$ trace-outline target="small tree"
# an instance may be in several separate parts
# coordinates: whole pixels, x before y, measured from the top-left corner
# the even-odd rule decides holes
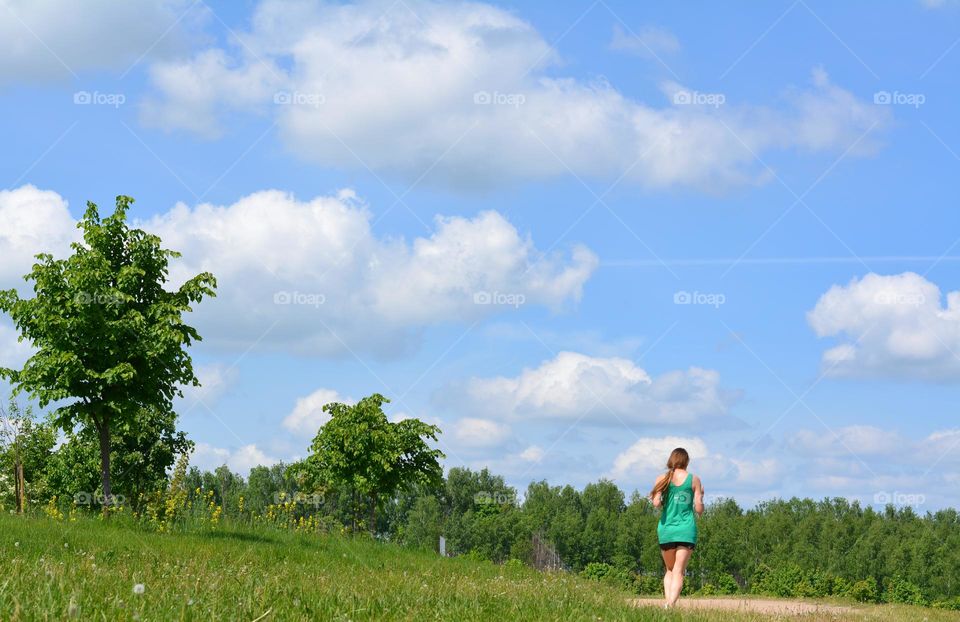
[[[169,260],[180,254],[163,248],[158,237],[128,226],[125,218],[133,198],[118,195],[114,214],[101,220],[96,204],[90,203],[78,226],[83,231],[83,241],[71,245],[73,253],[64,260],[41,253],[26,280],[33,282],[34,298],[21,300],[16,290],[0,291],[0,310],[9,314],[20,333],[20,341],[27,340],[37,351],[20,370],[0,369],[0,373],[10,379],[17,391],[26,391],[44,407],[54,401],[73,400],[54,411],[54,422],[66,432],[78,425],[95,428],[99,442],[102,490],[105,504],[111,501],[110,458],[111,429],[133,425],[142,408],[170,414],[174,397],[181,394],[178,385],[198,385],[186,347],[201,339],[196,330],[183,322],[181,316],[206,295],[213,296],[216,283],[211,273],[198,274],[175,291],[166,290]]]
[[[4,476],[12,475],[14,480],[14,503],[17,513],[23,513],[27,503],[27,483],[31,485],[31,495],[40,492],[37,487],[44,488],[44,471],[56,441],[56,436],[54,427],[34,420],[32,409],[29,405],[23,410],[12,397],[6,410],[0,403],[0,469]]]
[[[325,488],[344,487],[368,499],[370,510],[370,531],[376,533],[376,511],[381,499],[391,497],[403,487],[416,484],[438,487],[442,481],[442,469],[437,460],[444,457],[443,452],[429,447],[427,439],[436,441],[441,429],[416,419],[407,419],[394,423],[389,422],[381,407],[388,400],[379,394],[374,394],[353,405],[334,403],[324,405],[324,411],[330,413],[331,419],[320,429],[311,446],[311,456],[294,468],[308,481]],[[355,503],[352,512],[355,527],[357,521],[358,509]]]

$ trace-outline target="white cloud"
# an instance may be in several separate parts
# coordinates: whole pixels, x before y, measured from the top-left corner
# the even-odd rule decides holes
[[[536,445],[531,445],[520,453],[520,458],[525,461],[529,462],[538,463],[544,459],[546,452],[540,447]]]
[[[574,352],[561,352],[554,358],[544,362],[537,368],[525,369],[516,377],[474,378],[466,382],[466,391],[472,404],[493,416],[542,418],[576,420],[584,416],[584,422],[613,421],[656,423],[674,425],[721,419],[726,416],[733,396],[721,389],[718,372],[693,367],[688,370],[669,372],[654,378],[630,360],[623,358],[597,358]]]
[[[140,0],[136,2],[64,2],[56,0],[6,0],[0,15],[0,40],[4,40],[4,53],[0,58],[0,81],[70,79],[73,72],[102,69],[125,70],[140,58],[163,58],[184,48],[193,28],[205,20],[207,11],[203,4],[184,0]]]
[[[39,189],[32,185],[25,185],[12,190],[0,190],[0,258],[0,288],[25,287],[22,277],[31,269],[37,254],[44,252],[60,256],[69,250],[69,244],[80,238],[76,223],[69,212],[67,202],[56,192]]]
[[[813,310],[808,313],[808,321],[819,337],[837,337],[840,343],[823,353],[824,370],[834,376],[908,378],[957,381],[960,377],[960,290],[946,294],[946,306],[941,306],[941,290],[934,284],[916,273],[906,272],[898,275],[885,276],[872,273],[860,279],[855,278],[846,286],[835,285],[820,298]]]
[[[393,355],[409,347],[421,327],[438,322],[471,320],[514,309],[514,303],[545,305],[555,309],[580,297],[583,285],[597,265],[597,258],[587,249],[576,246],[568,260],[556,254],[544,256],[499,213],[488,211],[471,218],[437,216],[435,233],[407,242],[400,238],[378,238],[371,229],[371,213],[350,191],[302,202],[281,191],[265,191],[246,196],[230,206],[201,205],[191,208],[181,204],[145,223],[145,228],[160,235],[166,245],[183,253],[173,274],[179,280],[203,270],[212,271],[218,280],[219,296],[200,305],[195,315],[202,334],[224,343],[232,340],[249,345],[262,337],[262,343],[310,354],[340,354],[348,350]]]
[[[509,426],[492,420],[477,418],[462,418],[455,423],[453,431],[453,437],[458,444],[470,448],[486,448],[499,446],[512,437]]]
[[[665,465],[671,451],[679,446],[686,449],[690,457],[689,471],[700,476],[706,491],[731,490],[771,490],[776,488],[784,470],[780,462],[771,458],[754,461],[738,458],[732,458],[709,450],[705,442],[699,437],[666,436],[662,437],[644,437],[639,439],[615,458],[609,476],[613,480],[639,484],[642,491],[646,485],[651,487],[657,476],[665,471]]]
[[[788,439],[788,446],[802,454],[821,455],[848,455],[852,452],[859,456],[883,456],[903,450],[908,442],[896,432],[868,425],[851,425],[829,430],[799,430]]]
[[[201,384],[200,386],[190,386],[182,387],[185,408],[190,409],[199,406],[198,401],[208,407],[213,407],[217,402],[236,381],[239,373],[236,367],[220,363],[200,365],[195,366],[194,372]]]
[[[212,470],[225,464],[234,472],[246,477],[252,467],[260,465],[270,466],[280,461],[266,454],[254,444],[247,444],[235,449],[229,449],[213,446],[206,443],[197,443],[191,458],[191,464],[203,470]]]
[[[583,286],[598,264],[596,255],[579,245],[566,257],[557,252],[544,254],[497,211],[484,211],[471,218],[436,216],[433,234],[411,240],[377,236],[372,229],[370,212],[351,190],[302,202],[288,193],[272,190],[251,194],[228,206],[179,204],[139,225],[161,237],[165,246],[184,253],[170,268],[173,285],[202,271],[211,271],[218,279],[218,296],[198,305],[190,320],[206,339],[221,346],[246,349],[252,345],[318,355],[341,355],[348,351],[394,356],[416,344],[421,329],[433,323],[471,321],[499,313],[513,312],[520,305],[543,305],[556,310],[580,299]],[[0,287],[18,286],[37,252],[48,251],[62,258],[77,235],[75,222],[59,194],[27,186],[0,192]]]
[[[735,184],[755,183],[766,178],[755,156],[772,150],[842,151],[891,116],[888,108],[861,101],[828,81],[824,72],[816,70],[811,88],[787,91],[783,108],[748,106],[676,103],[676,93],[693,87],[664,84],[669,100],[659,106],[631,99],[606,82],[553,77],[546,71],[560,56],[530,24],[502,9],[483,3],[445,3],[417,0],[393,5],[385,0],[366,0],[348,5],[265,0],[257,8],[242,47],[200,51],[193,59],[156,63],[151,70],[156,93],[143,107],[144,122],[170,129],[183,129],[213,136],[222,130],[224,113],[238,110],[257,111],[275,117],[286,146],[303,159],[325,166],[376,170],[404,178],[460,187],[483,187],[515,180],[540,179],[570,174],[611,179],[622,175],[647,187],[693,186],[712,190]],[[663,32],[650,30],[646,36],[661,49],[674,44]],[[866,138],[854,153],[874,144]]]
[[[665,29],[654,26],[645,26],[634,32],[628,32],[618,24],[614,24],[613,35],[610,45],[610,49],[631,53],[650,58],[676,52],[680,49],[680,42],[672,33]]]
[[[330,418],[329,414],[323,411],[323,405],[336,402],[351,404],[356,403],[352,398],[340,396],[335,390],[320,388],[307,396],[298,398],[292,412],[283,419],[283,425],[286,429],[309,438],[313,438],[322,426],[328,422]]]

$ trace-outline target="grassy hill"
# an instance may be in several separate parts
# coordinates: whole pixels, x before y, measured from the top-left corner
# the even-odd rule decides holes
[[[524,567],[502,566],[463,558],[451,559],[366,540],[260,530],[238,531],[228,527],[182,534],[159,534],[88,518],[66,521],[1,515],[0,520],[0,562],[5,571],[0,587],[0,617],[5,620],[109,619],[114,620],[610,620],[758,620],[770,618],[726,612],[664,612],[656,609],[631,607],[627,593],[568,574],[542,574]],[[857,609],[848,619],[894,620],[899,619],[958,620],[960,616],[943,611],[875,606]]]

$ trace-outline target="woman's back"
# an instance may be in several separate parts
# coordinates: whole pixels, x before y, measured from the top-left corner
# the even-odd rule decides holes
[[[658,534],[660,542],[688,542],[695,543],[697,536],[697,527],[694,515],[694,495],[693,482],[694,476],[690,473],[686,473],[682,483],[678,485],[671,481],[663,495],[663,506],[658,526]]]

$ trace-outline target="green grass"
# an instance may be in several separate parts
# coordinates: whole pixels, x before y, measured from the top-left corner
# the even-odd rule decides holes
[[[266,530],[235,530],[230,528],[175,534],[156,534],[114,522],[85,518],[70,522],[2,515],[0,519],[0,619],[7,620],[160,620],[300,620],[620,620],[762,620],[763,616],[733,616],[728,613],[674,613],[630,607],[627,593],[567,574],[543,574],[527,568],[511,568],[464,559],[443,559],[431,553],[413,551],[364,539],[350,539]],[[954,614],[926,609],[871,607],[851,619],[896,620],[903,619],[958,620]],[[144,594],[134,594],[134,585],[143,584]]]

